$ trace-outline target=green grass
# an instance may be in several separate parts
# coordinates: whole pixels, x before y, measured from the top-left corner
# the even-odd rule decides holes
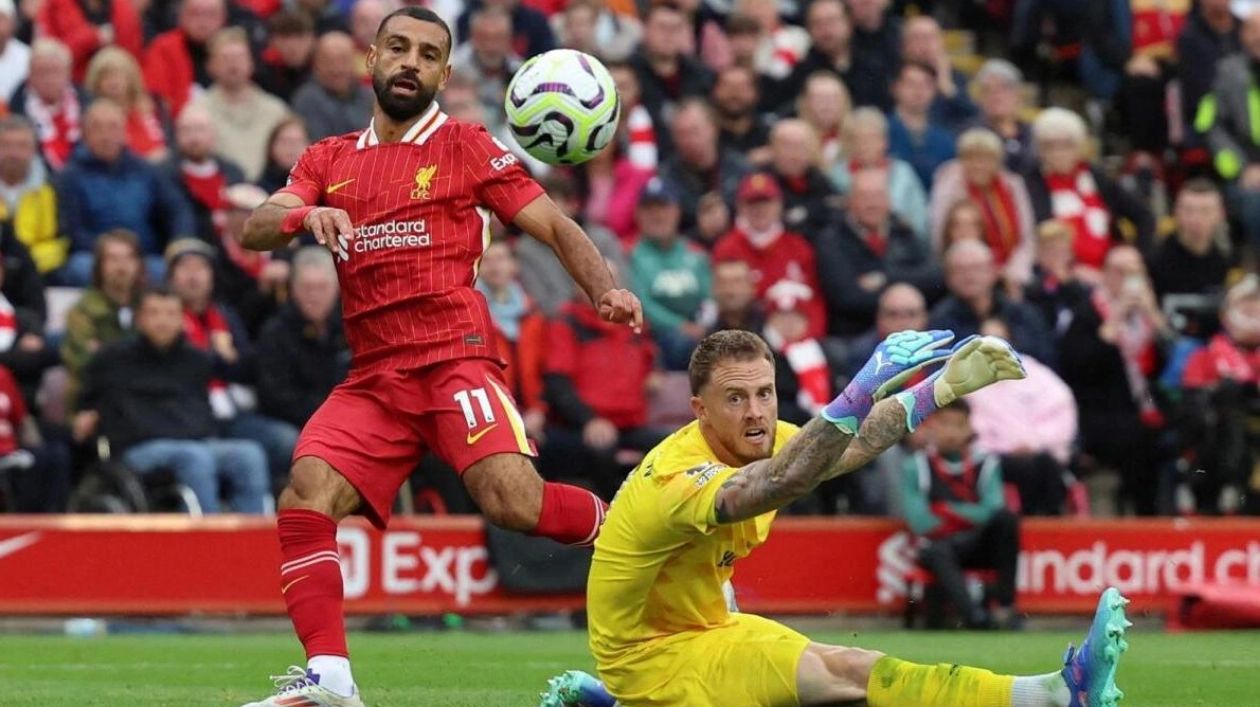
[[[199,707],[233,707],[268,695],[267,674],[278,674],[300,657],[296,641],[288,635],[136,635],[89,639],[31,636],[0,636],[0,704],[4,707]],[[592,669],[583,634],[570,632],[495,634],[452,633],[358,634],[351,636],[357,678],[371,707],[534,707],[538,691],[548,677],[567,668]],[[1256,675],[1260,673],[1260,633],[1168,634],[1133,632],[1117,680],[1127,695],[1123,707],[1234,707],[1258,704]],[[1067,642],[1078,636],[1058,633],[994,634],[877,632],[860,633],[817,633],[818,640],[880,649],[913,661],[970,663],[1005,672],[1046,672],[1055,669]]]

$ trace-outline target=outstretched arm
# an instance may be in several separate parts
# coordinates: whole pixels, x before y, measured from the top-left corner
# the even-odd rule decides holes
[[[268,251],[280,249],[288,245],[297,233],[286,233],[284,227],[285,219],[291,211],[307,206],[298,196],[287,193],[277,193],[269,197],[266,202],[254,210],[246,222],[241,237],[241,245],[248,249],[258,251]]]
[[[258,251],[270,251],[285,248],[296,235],[309,231],[314,235],[318,243],[329,248],[335,257],[347,258],[346,248],[353,233],[353,228],[348,214],[340,209],[307,205],[300,197],[285,191],[274,194],[251,214],[245,225],[241,238],[242,247]]]
[[[531,236],[549,246],[555,253],[570,275],[596,305],[606,320],[621,323],[629,323],[637,330],[642,328],[643,316],[640,301],[627,290],[619,289],[602,255],[580,226],[572,219],[565,215],[548,196],[540,195],[520,210],[512,222]]]

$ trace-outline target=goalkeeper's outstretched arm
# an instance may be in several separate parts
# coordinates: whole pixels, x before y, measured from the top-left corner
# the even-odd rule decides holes
[[[887,399],[875,405],[861,425],[859,434],[855,436],[834,423],[820,417],[812,420],[772,458],[757,461],[742,468],[723,484],[716,497],[716,518],[719,523],[739,522],[785,506],[811,493],[821,482],[838,474],[841,466],[849,467],[857,459],[872,459],[902,438],[907,430],[906,408],[897,399]]]

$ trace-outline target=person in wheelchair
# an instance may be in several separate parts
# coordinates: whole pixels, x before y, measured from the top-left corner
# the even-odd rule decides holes
[[[1260,277],[1250,273],[1227,292],[1221,311],[1221,332],[1212,337],[1207,345],[1190,356],[1182,375],[1183,401],[1183,442],[1194,454],[1196,467],[1207,473],[1189,475],[1197,512],[1210,514],[1239,512],[1260,513]]]
[[[231,508],[238,513],[267,513],[272,507],[265,452],[256,441],[215,437],[216,423],[206,391],[213,372],[211,355],[188,344],[183,333],[183,309],[180,299],[165,288],[152,288],[141,296],[135,323],[138,335],[109,344],[94,355],[85,370],[80,410],[74,420],[74,437],[80,444],[99,434],[109,440],[112,455],[141,476],[164,469],[173,471],[179,482],[192,489],[203,513],[219,512],[221,486],[228,485]]]

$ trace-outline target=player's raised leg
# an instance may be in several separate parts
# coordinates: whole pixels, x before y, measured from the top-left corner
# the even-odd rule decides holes
[[[1114,707],[1123,696],[1113,683],[1120,655],[1127,647],[1124,636],[1129,623],[1124,614],[1125,601],[1114,587],[1103,592],[1091,630],[1079,650],[1069,649],[1065,667],[1059,672],[1033,676],[1000,675],[984,669],[949,664],[925,665],[910,663],[871,650],[811,644],[802,657],[797,674],[799,703],[804,706],[862,702],[870,707]]]

